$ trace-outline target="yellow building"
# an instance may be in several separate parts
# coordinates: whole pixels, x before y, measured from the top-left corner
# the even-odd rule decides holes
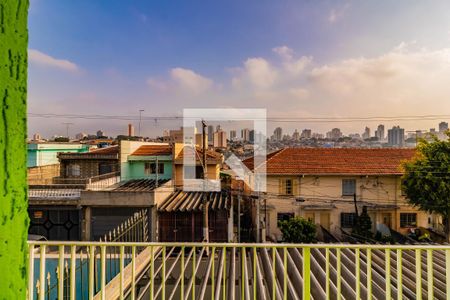
[[[287,219],[294,216],[298,216],[309,219],[335,235],[340,236],[343,229],[348,231],[352,228],[355,217],[355,201],[359,215],[365,206],[372,221],[374,232],[384,230],[388,227],[403,233],[407,233],[408,229],[418,227],[428,227],[436,225],[438,219],[426,212],[420,211],[408,204],[401,190],[401,162],[412,158],[416,151],[412,149],[360,149],[352,148],[348,149],[338,148],[285,148],[269,155],[265,163],[267,178],[267,190],[260,202],[260,223],[265,230],[262,234],[273,240],[281,240],[282,237],[277,225],[278,221]],[[250,169],[252,164],[250,159],[244,162]],[[256,220],[255,209],[253,209],[254,223]]]

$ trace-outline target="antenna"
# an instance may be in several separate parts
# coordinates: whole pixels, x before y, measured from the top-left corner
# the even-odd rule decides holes
[[[69,127],[72,125],[74,125],[74,123],[64,122],[62,124],[66,125],[66,134],[67,138],[69,138],[70,140],[69,133]]]

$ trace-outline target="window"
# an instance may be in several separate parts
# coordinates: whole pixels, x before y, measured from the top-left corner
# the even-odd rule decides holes
[[[341,227],[344,228],[352,228],[354,225],[356,218],[356,214],[354,213],[341,213]]]
[[[417,214],[415,213],[400,213],[400,227],[416,227],[417,225],[416,221],[417,217]]]
[[[280,221],[286,221],[294,217],[294,213],[278,213],[277,215],[277,219],[278,223]]]
[[[285,195],[293,195],[293,180],[291,179],[280,179],[280,194]]]
[[[67,177],[79,177],[81,175],[80,166],[81,165],[75,164],[69,164],[66,169],[66,173]]]
[[[355,193],[356,195],[356,180],[354,179],[345,179],[343,180],[342,181],[342,195],[345,196],[353,196]]]
[[[144,171],[146,175],[155,174],[163,174],[164,172],[164,164],[162,163],[158,163],[158,171],[156,168],[156,163],[145,163],[145,169]]]

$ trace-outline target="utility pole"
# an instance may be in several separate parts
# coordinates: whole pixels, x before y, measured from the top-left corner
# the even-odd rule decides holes
[[[207,243],[208,242],[209,242],[208,213],[207,200],[206,185],[207,175],[206,152],[207,150],[205,141],[206,135],[206,127],[207,127],[206,123],[203,119],[202,122],[202,151],[203,179],[203,191],[202,195],[203,217],[203,241]]]
[[[356,194],[355,192],[353,195],[354,204],[355,208],[356,217],[357,219],[359,215],[358,212]]]
[[[70,139],[69,134],[69,126],[74,125],[74,123],[65,122],[61,123],[64,124],[66,127],[66,135],[68,139]]]
[[[257,243],[261,242],[261,238],[260,219],[260,201],[259,182],[259,178],[256,176],[258,175],[257,173],[255,177],[256,179],[257,194],[256,203],[256,241]]]
[[[138,133],[139,137],[141,137],[141,126],[142,112],[145,110],[141,109],[139,111],[139,118]]]
[[[242,198],[241,191],[241,187],[239,183],[238,191],[237,202],[238,207],[237,208],[238,212],[237,210],[238,219],[237,222],[238,226],[237,238],[237,242],[240,243],[241,241],[241,196]]]

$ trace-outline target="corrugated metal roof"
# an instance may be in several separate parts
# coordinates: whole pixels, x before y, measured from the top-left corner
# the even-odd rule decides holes
[[[151,156],[168,155],[172,155],[172,147],[169,145],[145,145],[141,146],[135,151],[130,155],[134,156]]]
[[[158,185],[156,180],[152,179],[135,179],[133,180],[129,180],[122,183],[117,187],[113,189],[113,191],[126,192],[148,192],[153,191],[157,186],[161,186],[169,180],[158,180]]]
[[[203,193],[207,193],[207,197],[208,205],[210,210],[222,210],[228,208],[228,199],[224,193],[220,192],[190,192],[176,191],[169,196],[166,200],[164,200],[158,208],[158,211],[163,212],[171,212],[178,211],[182,212],[201,211],[203,208],[202,199]]]

